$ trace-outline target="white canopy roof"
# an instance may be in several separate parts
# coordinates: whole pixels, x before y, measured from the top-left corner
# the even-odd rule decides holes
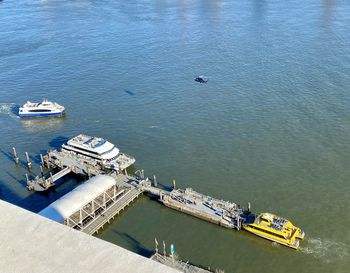
[[[39,212],[39,215],[46,217],[57,222],[61,223],[67,218],[98,196],[111,187],[116,184],[116,182],[113,177],[106,175],[99,175],[90,179],[84,183],[51,204],[43,210]]]

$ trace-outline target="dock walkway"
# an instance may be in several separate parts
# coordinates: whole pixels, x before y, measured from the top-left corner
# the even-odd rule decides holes
[[[131,188],[119,199],[112,205],[106,209],[103,213],[98,216],[88,225],[84,227],[81,231],[90,235],[97,233],[99,229],[103,228],[104,225],[112,219],[123,210],[140,195],[143,191],[140,189],[135,188]]]
[[[72,171],[70,167],[66,167],[64,168],[52,176],[52,181],[54,182],[66,175],[70,173]]]
[[[38,176],[33,180],[29,180],[27,177],[27,187],[29,190],[40,191],[45,191],[54,186],[56,181],[68,174],[72,172],[72,168],[70,167],[65,167],[55,174],[50,176],[49,178],[45,178],[44,176],[40,177]]]

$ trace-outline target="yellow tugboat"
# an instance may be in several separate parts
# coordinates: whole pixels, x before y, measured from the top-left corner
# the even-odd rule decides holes
[[[278,243],[295,249],[298,249],[300,241],[304,239],[305,233],[299,228],[293,225],[289,220],[282,218],[270,213],[261,213],[259,214],[250,214],[243,225],[243,228],[248,231],[264,238]]]

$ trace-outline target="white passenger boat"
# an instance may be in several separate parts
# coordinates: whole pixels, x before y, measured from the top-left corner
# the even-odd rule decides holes
[[[89,159],[99,163],[102,167],[112,170],[118,170],[127,168],[135,162],[135,158],[125,154],[121,153],[117,147],[113,144],[106,140],[102,138],[97,137],[93,137],[81,134],[71,139],[65,144],[62,145],[62,152],[67,152],[81,158]]]
[[[54,102],[49,101],[45,99],[41,102],[37,103],[35,103],[28,101],[22,106],[19,109],[19,116],[22,117],[30,117],[49,116],[59,116],[63,114],[65,109],[64,107]]]

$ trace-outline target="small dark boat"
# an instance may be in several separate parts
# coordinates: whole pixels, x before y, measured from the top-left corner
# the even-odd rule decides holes
[[[208,79],[203,76],[198,76],[194,79],[196,82],[203,83],[207,83],[208,81]]]

